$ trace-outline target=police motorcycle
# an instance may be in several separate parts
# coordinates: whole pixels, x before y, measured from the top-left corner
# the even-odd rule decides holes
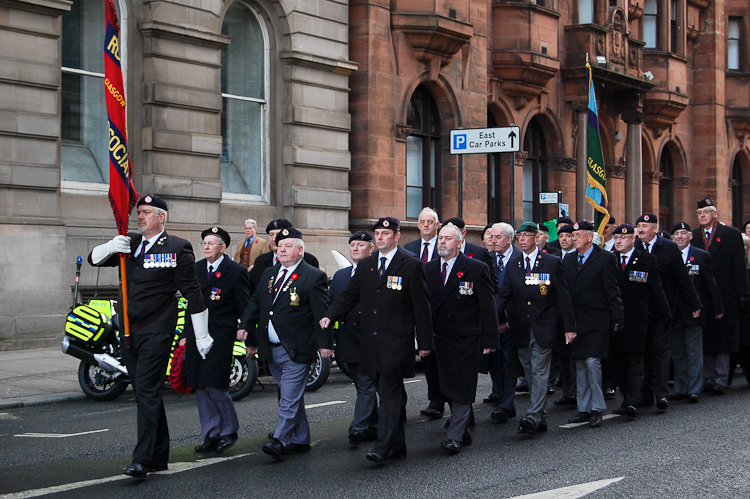
[[[91,299],[87,304],[78,303],[78,290],[82,257],[78,256],[77,261],[76,280],[73,306],[65,321],[65,335],[62,341],[62,352],[81,360],[78,371],[79,384],[86,395],[94,400],[105,401],[114,400],[124,392],[130,382],[126,366],[122,363],[119,330],[119,317],[116,311],[116,301]],[[229,390],[230,395],[235,402],[250,394],[258,380],[258,366],[256,358],[246,358],[247,349],[243,342],[237,340],[234,345]],[[180,341],[183,337],[187,307],[187,300],[181,297],[178,301],[178,318],[171,347],[170,358],[165,377],[173,378],[180,373],[172,369],[180,370],[173,361]]]

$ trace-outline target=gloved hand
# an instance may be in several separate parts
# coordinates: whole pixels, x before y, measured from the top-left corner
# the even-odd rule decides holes
[[[97,265],[116,253],[124,253],[128,254],[131,253],[130,244],[130,236],[118,235],[106,243],[96,246],[92,251],[91,255],[93,264]]]
[[[201,357],[205,360],[207,354],[210,350],[214,342],[208,331],[208,311],[207,309],[202,312],[195,314],[191,314],[191,319],[196,342],[196,346]]]

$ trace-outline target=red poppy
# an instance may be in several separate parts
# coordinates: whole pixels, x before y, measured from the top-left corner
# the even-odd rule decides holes
[[[216,272],[215,274],[217,278],[220,278],[221,277],[221,273],[220,272]]]
[[[694,259],[694,256],[692,256],[688,259],[691,261],[694,261],[695,257]]]
[[[720,238],[717,237],[716,240],[716,242],[720,242]]]
[[[296,280],[298,278],[298,274],[294,273],[290,276],[290,280]]]
[[[473,258],[473,254],[471,253],[470,253],[466,255],[467,257],[472,258]]]
[[[464,276],[463,272],[459,271],[457,274],[457,276],[459,279]]]

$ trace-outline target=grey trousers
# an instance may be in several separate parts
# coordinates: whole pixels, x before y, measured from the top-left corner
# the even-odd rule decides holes
[[[359,364],[351,363],[347,363],[347,367],[352,375],[357,393],[355,403],[353,419],[349,427],[349,431],[364,431],[368,430],[377,433],[378,423],[378,413],[377,390],[374,382],[371,377],[359,371]]]
[[[527,348],[518,349],[518,358],[524,370],[524,374],[529,385],[529,390],[531,402],[527,412],[526,416],[532,420],[537,428],[541,423],[545,423],[547,415],[546,408],[546,400],[551,360],[552,348],[541,348],[536,341],[532,330],[530,334],[530,342]]]
[[[465,404],[453,401],[449,402],[451,410],[451,424],[447,432],[447,438],[461,442],[463,441],[464,437],[468,432],[467,428],[470,418],[472,404]]]
[[[204,440],[208,438],[216,438],[232,434],[237,432],[239,428],[239,423],[236,411],[228,390],[210,387],[204,388],[196,388],[196,400],[198,408],[202,435]]]
[[[697,325],[686,325],[678,322],[672,328],[670,338],[670,351],[674,365],[674,392],[682,395],[699,394],[702,386],[703,366],[702,326]]]
[[[575,358],[576,370],[577,394],[578,412],[604,411],[606,407],[602,389],[602,382],[601,359],[592,357],[587,358]]]
[[[728,383],[729,367],[729,360],[730,354],[704,354],[704,367],[703,371],[704,383],[721,386],[725,389]]]
[[[280,392],[280,398],[278,404],[278,420],[276,429],[273,436],[282,442],[285,446],[291,443],[300,444],[310,444],[310,434],[309,423],[305,412],[304,397],[309,371],[309,364],[300,364],[292,361],[284,347],[276,347],[271,350],[272,355],[269,361],[269,367],[273,377],[277,384]]]

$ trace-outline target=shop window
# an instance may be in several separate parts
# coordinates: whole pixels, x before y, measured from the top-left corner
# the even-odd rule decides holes
[[[430,93],[422,87],[418,87],[412,96],[407,114],[407,123],[411,130],[411,135],[407,138],[406,161],[406,194],[407,218],[417,218],[423,206],[428,206],[433,208],[440,213],[440,195],[439,191],[440,181],[440,122],[436,104]]]

